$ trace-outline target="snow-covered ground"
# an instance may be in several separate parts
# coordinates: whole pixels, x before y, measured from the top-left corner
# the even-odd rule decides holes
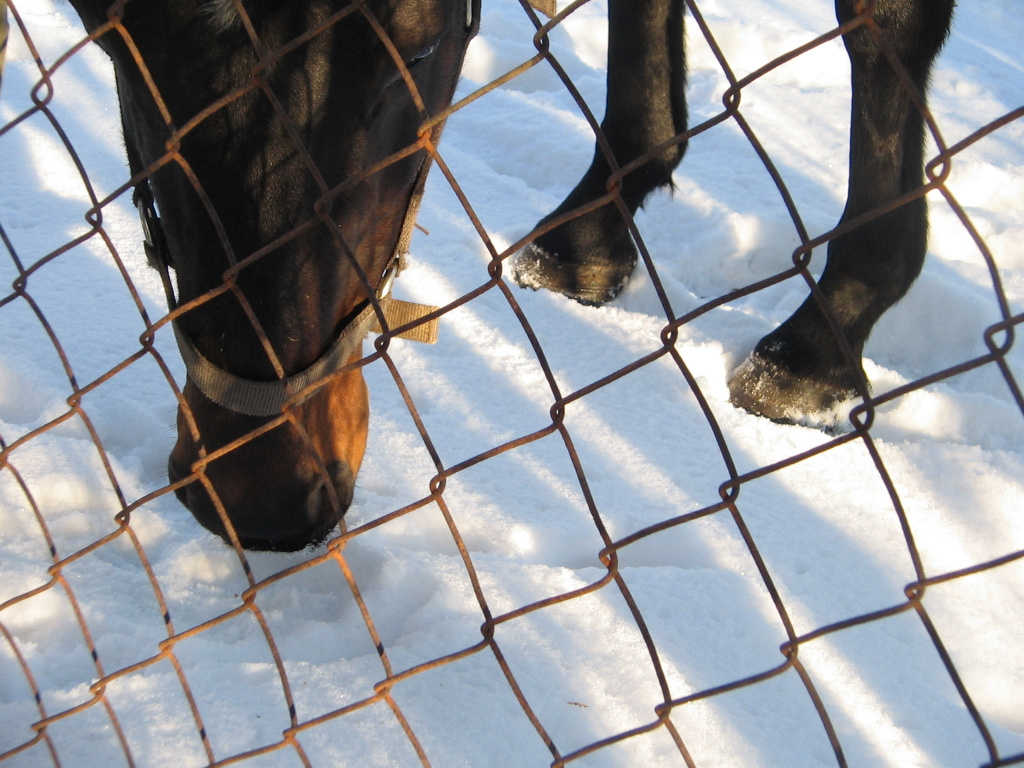
[[[1024,761],[1024,565],[1020,559],[944,581],[943,576],[1024,551],[1024,419],[998,366],[989,363],[897,398],[879,408],[868,439],[841,440],[799,464],[784,462],[834,439],[811,428],[771,424],[729,406],[725,378],[757,339],[797,307],[805,288],[796,279],[710,311],[680,329],[676,349],[713,412],[739,473],[783,463],[739,488],[738,518],[723,510],[650,532],[646,529],[716,504],[729,473],[699,402],[671,356],[663,356],[568,404],[563,429],[449,476],[443,506],[466,545],[475,584],[438,503],[381,519],[428,496],[436,468],[385,364],[367,367],[373,409],[368,451],[348,525],[362,531],[341,552],[386,652],[386,669],[337,560],[326,551],[246,556],[254,581],[321,559],[258,590],[253,609],[204,625],[239,608],[248,578],[236,554],[199,527],[172,496],[160,496],[132,514],[131,530],[153,571],[176,635],[171,645],[156,593],[129,535],[111,538],[120,502],[87,427],[93,426],[128,504],[166,485],[164,465],[174,438],[174,398],[153,358],[144,356],[81,398],[85,415],[64,419],[72,386],[37,311],[46,317],[81,387],[136,353],[145,324],[101,237],[93,237],[31,272],[22,297],[0,288],[0,432],[9,465],[0,467],[0,755],[31,740],[43,707],[48,738],[1,761],[4,767],[59,764],[71,768],[126,765],[117,723],[136,766],[198,766],[271,745],[284,745],[238,766],[418,766],[402,717],[433,767],[527,768],[647,725],[652,729],[601,747],[572,765],[633,767],[687,765],[656,707],[672,698],[671,724],[697,767],[799,768],[837,765],[829,737],[796,665],[757,684],[682,703],[688,697],[781,667],[780,644],[845,620],[907,604],[906,586],[928,577],[921,613],[908,609],[800,642],[797,657],[851,766],[959,768]],[[693,139],[672,193],[653,198],[637,220],[676,316],[787,267],[799,240],[775,187],[734,122],[728,121]],[[550,425],[553,395],[526,334],[500,290],[491,289],[446,316],[436,347],[394,342],[390,354],[444,468]],[[441,152],[499,251],[514,242],[565,195],[591,156],[588,127],[554,74],[541,65],[469,106],[449,120]],[[866,369],[878,394],[987,353],[985,329],[1002,319],[988,265],[946,200],[931,194],[931,251],[922,278],[878,326],[867,348]],[[812,237],[830,230],[843,208],[849,71],[840,42],[832,41],[744,90],[741,110],[779,168]],[[512,287],[562,394],[568,396],[660,347],[665,315],[649,276],[640,273],[613,305],[598,309]],[[947,146],[1024,102],[1024,14],[1018,0],[965,3],[933,78],[932,109]],[[88,192],[53,126],[39,112],[0,136],[0,226],[26,268],[87,230]],[[1018,120],[957,155],[948,185],[995,257],[1012,314],[1024,311],[1024,121]],[[487,282],[488,252],[439,171],[430,180],[399,296],[442,305]],[[127,180],[110,69],[98,49],[82,49],[53,78],[52,108],[101,199]],[[705,0],[699,6],[738,77],[835,26],[829,0]],[[532,55],[531,26],[516,1],[485,0],[481,34],[470,49],[460,98]],[[553,49],[585,98],[601,113],[606,3],[593,0],[552,33]],[[136,217],[126,194],[103,209],[103,222],[152,320],[164,313],[160,281],[145,267]],[[18,0],[17,5],[48,64],[82,38],[70,7],[54,0]],[[689,24],[692,122],[718,115],[726,79],[696,27]],[[27,109],[38,71],[14,29],[0,100],[0,127]],[[611,541],[647,532],[617,551],[619,583],[609,580],[587,494]],[[315,720],[373,697],[386,678],[440,658],[447,662],[392,682],[390,698]],[[985,740],[940,656],[945,651],[991,740]],[[183,369],[166,328],[156,342],[180,383]],[[736,520],[756,546],[785,614],[776,605]],[[17,263],[0,245],[0,286],[15,284]],[[509,612],[590,586],[581,596],[507,618]],[[174,664],[179,664],[209,740],[205,748]],[[20,483],[27,485],[57,550],[52,554]],[[496,620],[493,648],[482,643],[483,603]],[[1019,381],[1024,363],[1019,342],[1005,360]],[[570,443],[586,476],[585,490],[570,459]],[[643,640],[636,616],[642,616],[657,661]],[[93,681],[138,664],[97,689]],[[904,530],[888,482],[905,514]]]

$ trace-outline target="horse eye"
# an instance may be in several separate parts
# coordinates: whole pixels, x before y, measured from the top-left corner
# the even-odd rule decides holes
[[[439,47],[439,40],[427,45],[406,61],[406,66],[411,68],[420,62],[428,58]]]

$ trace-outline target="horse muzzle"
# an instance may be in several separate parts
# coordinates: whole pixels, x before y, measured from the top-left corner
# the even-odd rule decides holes
[[[368,396],[360,371],[350,371],[292,410],[290,417],[267,429],[271,419],[241,415],[211,402],[189,382],[183,392],[192,418],[187,420],[179,408],[178,439],[168,461],[168,475],[172,485],[192,476],[193,480],[175,489],[176,495],[201,525],[230,543],[235,539],[246,550],[294,551],[321,543],[336,528],[352,501],[356,476],[363,457],[368,423]],[[195,425],[201,439],[195,441],[191,425]]]
[[[222,492],[223,483],[211,483],[235,537],[243,549],[259,551],[295,551],[316,545],[326,539],[335,528],[351,502],[354,486],[354,474],[347,464],[336,462],[327,468],[327,477],[317,477],[305,483],[295,483],[291,489],[274,489],[246,487],[241,495]],[[202,526],[231,544],[232,536],[210,493],[202,482],[198,480],[175,490],[176,495]],[[171,459],[168,464],[168,475],[173,483],[187,475]]]

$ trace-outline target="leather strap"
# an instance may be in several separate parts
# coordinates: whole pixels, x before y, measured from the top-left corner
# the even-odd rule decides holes
[[[230,410],[251,416],[268,417],[280,414],[286,401],[345,365],[360,346],[376,315],[372,305],[368,305],[345,329],[328,350],[313,365],[298,373],[279,380],[263,382],[238,377],[216,366],[203,357],[176,323],[172,323],[175,336],[189,378],[208,399]]]

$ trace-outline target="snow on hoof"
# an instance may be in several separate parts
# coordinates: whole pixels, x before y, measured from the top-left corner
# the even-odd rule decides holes
[[[578,264],[562,261],[532,242],[512,257],[510,277],[519,286],[536,290],[541,288],[560,293],[585,305],[600,306],[612,300],[619,294],[629,278],[635,266],[635,259],[623,265],[594,260],[588,263]]]
[[[755,350],[737,367],[728,383],[731,404],[753,414],[781,423],[809,426],[834,434],[848,429],[847,417],[851,408],[859,399],[856,390],[815,379],[798,376]]]

